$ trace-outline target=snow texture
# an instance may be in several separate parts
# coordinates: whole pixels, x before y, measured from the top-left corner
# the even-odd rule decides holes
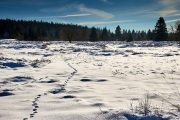
[[[18,41],[11,39],[0,39],[0,86],[0,120],[162,120],[179,120],[179,115],[178,108],[180,101],[179,97],[180,79],[180,45],[174,42],[166,42],[144,41],[132,42],[128,43],[115,41],[116,42],[75,42],[71,43],[59,41],[60,42],[46,42]],[[145,99],[148,107],[146,116],[143,107]]]

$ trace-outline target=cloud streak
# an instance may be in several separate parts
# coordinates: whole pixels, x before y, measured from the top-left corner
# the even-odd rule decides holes
[[[111,3],[107,0],[99,0],[102,2],[108,4],[109,4]]]
[[[95,15],[104,19],[109,19],[114,18],[114,15],[110,13],[97,9],[85,7],[83,4],[78,5],[76,4],[71,4],[69,5],[57,8],[48,8],[42,9],[39,11],[47,13],[60,12],[67,12],[67,11],[69,12],[77,10],[80,12],[86,13],[88,14]]]
[[[43,0],[45,1],[39,0],[15,0],[17,1],[11,0],[7,0],[5,1],[0,1],[0,4],[3,5],[18,5],[16,4],[21,5],[34,5],[32,6],[37,5],[41,5],[39,6],[43,5],[41,6],[45,5],[49,5],[62,3],[67,1],[68,0],[54,1],[47,1]]]
[[[126,15],[136,15],[136,16],[156,18],[162,16],[160,17],[165,17],[178,16],[180,12],[180,9],[177,7],[180,6],[180,1],[178,0],[159,0],[153,3],[154,4],[147,5],[134,9],[127,10],[127,12],[123,12],[128,14]]]
[[[178,14],[176,13],[180,12],[178,8],[179,4],[180,6],[180,1],[178,0],[160,0],[159,3],[160,6],[162,6],[162,10],[159,11],[159,15],[163,16],[164,17],[169,16],[174,14]]]
[[[48,13],[61,12],[74,10],[76,5],[74,4],[69,4],[71,5],[67,5],[62,7],[54,8],[55,7],[51,8],[48,8],[40,9],[41,12]]]
[[[110,13],[100,10],[92,8],[88,8],[83,5],[79,5],[75,7],[82,12],[87,12],[87,13],[96,15],[105,19],[109,19],[114,18],[114,15]]]
[[[61,18],[74,17],[79,17],[90,16],[92,14],[69,14],[71,15],[58,16],[52,16],[38,17],[34,17],[37,18]],[[31,18],[32,18],[32,17],[31,16]]]
[[[62,17],[78,17],[89,16],[93,14],[71,14],[73,15],[59,16]]]
[[[179,19],[167,20],[166,23],[170,23],[175,22],[179,20],[180,20],[180,17]]]
[[[100,0],[101,2],[108,3],[108,1],[106,0]]]
[[[113,24],[127,22],[132,22],[136,20],[123,20],[121,21],[111,21],[97,22],[82,22],[77,24],[82,25],[100,25],[101,23],[101,25],[105,24],[105,25],[109,24]]]

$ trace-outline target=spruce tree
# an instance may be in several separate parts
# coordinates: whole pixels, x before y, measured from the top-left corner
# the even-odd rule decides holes
[[[141,40],[144,40],[146,38],[144,37],[145,35],[144,36],[145,32],[143,31],[141,31],[140,36],[141,36]]]
[[[153,35],[150,29],[149,29],[147,33],[147,38],[146,36],[147,40],[152,40],[153,39]]]
[[[168,40],[168,35],[167,31],[166,24],[163,17],[160,17],[156,24],[154,32],[155,32],[155,40],[159,41]]]
[[[176,41],[180,42],[180,22],[177,26],[176,33],[175,37],[176,35]]]
[[[180,24],[178,24],[176,32],[179,33],[180,33]]]
[[[115,34],[117,40],[121,40],[121,29],[119,25],[116,27]]]
[[[100,40],[99,39],[97,32],[95,27],[92,27],[91,33],[89,37],[89,40],[92,42]]]
[[[136,38],[136,34],[134,28],[132,31],[132,37],[135,38]]]
[[[101,36],[101,40],[105,41],[109,39],[108,32],[106,28],[107,27],[103,28],[102,35]]]
[[[123,33],[121,38],[123,42],[124,41],[127,40],[127,33],[128,35],[127,30],[123,29]]]
[[[111,41],[115,41],[116,40],[115,35],[113,32],[110,33]]]
[[[132,34],[130,33],[129,32],[127,42],[132,42],[133,40]]]

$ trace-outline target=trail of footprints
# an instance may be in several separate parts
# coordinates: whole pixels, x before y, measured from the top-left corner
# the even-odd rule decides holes
[[[58,89],[56,89],[52,91],[50,91],[50,93],[55,94],[57,94],[61,92],[65,91],[65,88],[68,82],[77,72],[77,70],[66,61],[65,61],[69,67],[70,67],[75,71],[71,73],[71,74],[64,83],[65,84],[61,85],[62,86]]]
[[[32,112],[29,116],[29,118],[33,118],[38,112],[39,107],[38,102],[41,97],[46,95],[49,93],[45,93],[43,94],[38,94],[34,99],[32,102],[32,108],[33,106],[32,111]],[[28,118],[24,118],[23,120],[28,120]]]
[[[61,92],[65,91],[65,88],[68,82],[77,72],[77,70],[66,61],[64,60],[67,64],[67,65],[73,69],[75,71],[73,72],[72,72],[66,80],[63,85],[60,85],[62,86],[58,89],[56,89],[52,91],[50,91],[50,93],[55,94],[57,94]],[[38,112],[39,107],[38,103],[39,99],[43,96],[48,95],[48,92],[43,94],[38,94],[34,99],[32,102],[32,106],[33,106],[32,112],[29,116],[29,118],[33,118]],[[24,118],[23,120],[28,120],[28,118]],[[42,80],[42,78],[38,79],[41,80]]]
[[[34,117],[35,114],[38,113],[37,110],[39,107],[37,101],[40,99],[38,98],[42,98],[41,97],[40,93],[34,100],[32,103],[33,109],[33,113],[30,114],[30,118]]]

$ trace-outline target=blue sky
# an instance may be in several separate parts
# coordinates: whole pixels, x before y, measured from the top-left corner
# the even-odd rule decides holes
[[[89,27],[93,26],[102,28],[106,26],[109,29],[114,32],[115,28],[120,24],[121,29],[129,29],[142,30],[153,29],[159,17],[164,17],[167,25],[173,25],[176,20],[180,20],[180,0],[0,0],[0,18],[2,19],[11,18],[9,19],[37,20],[41,20],[49,22],[71,23],[81,25],[86,25]]]

